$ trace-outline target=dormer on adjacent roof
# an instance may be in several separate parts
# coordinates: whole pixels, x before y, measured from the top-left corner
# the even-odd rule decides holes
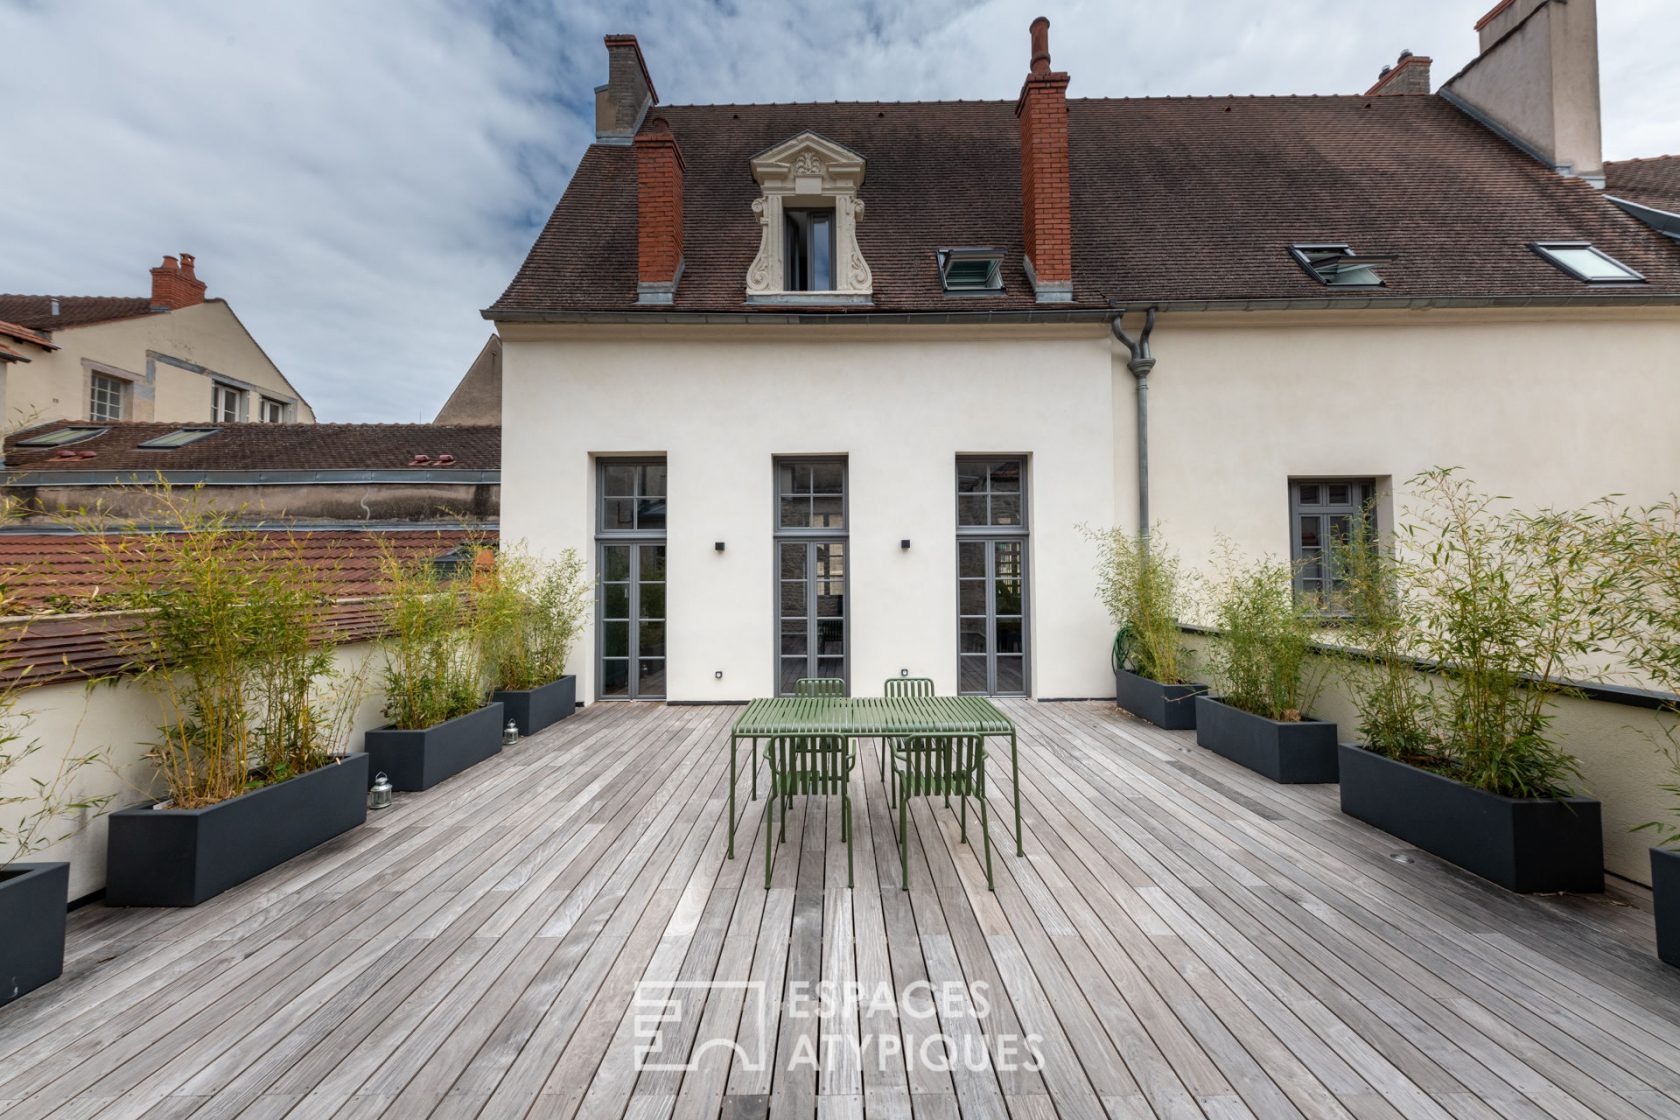
[[[751,159],[751,170],[763,193],[752,205],[761,227],[761,242],[746,278],[747,300],[753,303],[867,304],[872,300],[873,276],[857,242],[856,223],[864,214],[864,203],[857,193],[864,181],[865,161],[861,155],[808,130],[762,152]]]

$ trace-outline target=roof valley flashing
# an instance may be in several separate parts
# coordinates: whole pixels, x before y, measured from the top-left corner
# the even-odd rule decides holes
[[[1068,99],[1065,74],[1051,70],[1047,21],[1032,24],[1030,69],[1015,101],[889,103],[659,105],[632,37],[608,39],[611,78],[598,103],[601,142],[590,147],[519,272],[484,317],[506,322],[1044,322],[1124,304],[1186,310],[1668,305],[1680,298],[1680,251],[1591,187],[1598,107],[1594,0],[1510,0],[1483,20],[1482,55],[1441,94],[1423,92],[1424,56],[1410,56],[1376,95]],[[805,134],[818,136],[869,163],[868,183],[856,186],[858,255],[873,275],[867,293],[756,291],[743,281],[765,236],[752,169],[754,158]],[[1342,244],[1383,263],[1380,290],[1325,284],[1295,260],[1291,245]],[[1551,241],[1588,243],[1645,278],[1638,284],[1599,286],[1560,270],[1527,247]],[[939,250],[968,244],[1000,247],[997,284],[975,314],[971,294],[946,290]],[[1523,90],[1539,91],[1561,112],[1546,148],[1522,116]],[[665,161],[643,208],[642,146]],[[830,204],[795,194],[801,207]],[[1577,175],[1560,183],[1559,165]]]

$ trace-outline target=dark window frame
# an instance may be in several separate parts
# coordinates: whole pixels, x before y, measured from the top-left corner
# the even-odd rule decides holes
[[[668,511],[669,491],[669,469],[667,457],[649,455],[629,456],[595,456],[596,529],[595,576],[594,692],[596,699],[613,702],[664,701],[670,691],[670,553],[666,522],[642,527],[643,503],[657,496]],[[663,548],[663,604],[660,622],[665,637],[661,657],[665,686],[657,695],[640,691],[640,628],[642,624],[640,598],[643,580],[641,569],[643,545]],[[604,689],[606,660],[605,617],[608,582],[605,578],[607,548],[626,548],[629,556],[627,575],[628,644],[623,658],[627,665],[626,693],[622,695],[606,695]],[[626,466],[636,468],[631,493],[632,528],[607,528],[605,517],[608,469]],[[645,487],[646,467],[663,467],[664,495],[652,495]],[[623,496],[613,495],[611,500],[622,500]]]
[[[841,642],[842,679],[846,681],[846,691],[850,695],[852,662],[851,620],[852,616],[851,591],[852,551],[850,547],[849,460],[845,455],[823,454],[775,455],[772,466],[771,616],[773,660],[772,695],[783,696],[783,661],[792,655],[783,655],[783,618],[782,597],[782,550],[785,545],[804,545],[806,594],[805,615],[807,630],[806,656],[808,668],[817,664],[816,625],[819,620],[816,610],[815,550],[812,545],[841,544],[844,568],[842,576]],[[841,526],[784,525],[782,521],[783,497],[809,499],[812,510],[817,496],[830,496],[829,491],[817,491],[814,478],[810,491],[783,491],[783,466],[837,466],[840,472]]]
[[[824,292],[837,290],[839,264],[837,260],[837,213],[833,207],[810,206],[783,209],[783,226],[784,290],[790,292]],[[817,286],[811,274],[814,219],[820,216],[822,225],[826,227],[829,271],[827,286]]]
[[[1341,517],[1364,517],[1366,524],[1367,539],[1376,547],[1380,539],[1381,524],[1377,514],[1378,480],[1376,476],[1349,475],[1345,476],[1307,476],[1289,479],[1289,530],[1292,585],[1298,599],[1313,601],[1316,612],[1326,617],[1337,617],[1347,613],[1335,608],[1328,598],[1334,594],[1337,576],[1331,568],[1333,519]],[[1308,517],[1316,518],[1317,527],[1316,559],[1306,556],[1307,548],[1302,539],[1303,520]],[[1348,501],[1330,502],[1330,486],[1349,486]],[[1319,487],[1314,500],[1306,501],[1304,487]],[[1319,564],[1318,575],[1309,574],[1309,562]],[[1307,587],[1308,580],[1319,581],[1316,589]]]
[[[955,551],[956,687],[959,695],[1031,696],[1032,692],[1031,587],[1032,559],[1030,545],[1030,456],[1021,454],[965,455],[956,456],[953,480],[957,543]],[[1021,687],[1019,691],[997,689],[996,608],[996,558],[999,544],[1012,544],[1019,549],[1021,596]],[[964,661],[980,655],[965,654],[962,644],[963,619],[980,616],[964,615],[962,607],[963,573],[963,545],[976,545],[984,549],[984,572],[982,578],[986,591],[985,621],[988,651],[984,656],[986,662],[987,688],[977,694],[963,688]],[[1018,497],[1018,524],[992,524],[991,498],[998,493]],[[992,490],[993,466],[1012,463],[1016,465],[1017,491]],[[988,523],[963,525],[963,498],[985,497]],[[964,467],[987,464],[985,489],[961,490]]]

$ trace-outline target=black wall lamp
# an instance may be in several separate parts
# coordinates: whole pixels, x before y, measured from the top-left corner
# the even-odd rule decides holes
[[[901,550],[909,550],[911,546],[911,540],[907,538],[900,540],[900,546]]]
[[[725,551],[725,541],[716,541],[714,545],[715,552],[722,553]]]

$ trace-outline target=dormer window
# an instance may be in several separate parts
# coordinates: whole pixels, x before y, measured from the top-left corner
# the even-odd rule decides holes
[[[872,295],[872,274],[857,243],[856,228],[865,208],[857,193],[865,178],[863,157],[814,133],[804,132],[753,157],[750,168],[763,193],[752,205],[761,227],[760,246],[745,279],[748,303],[813,305],[870,304]]]
[[[1291,246],[1290,253],[1307,272],[1326,286],[1339,287],[1383,286],[1384,281],[1375,266],[1394,260],[1392,256],[1359,255],[1346,244],[1298,244]]]

